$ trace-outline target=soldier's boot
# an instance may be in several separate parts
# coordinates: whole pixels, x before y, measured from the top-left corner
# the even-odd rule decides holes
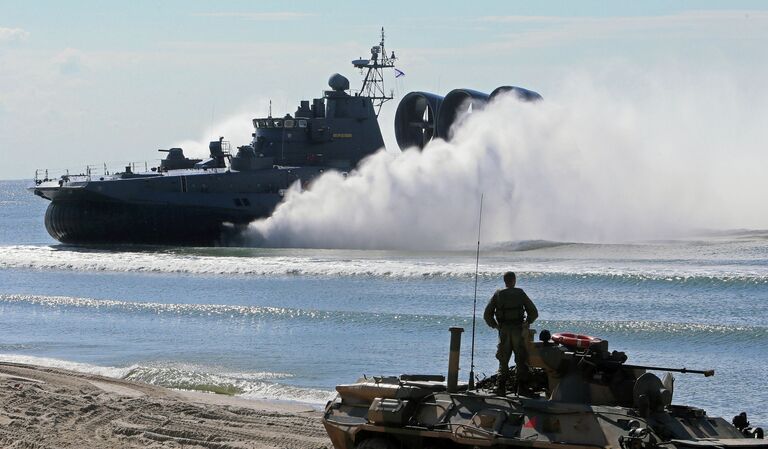
[[[516,392],[518,396],[527,396],[529,397],[535,394],[529,386],[530,374],[529,370],[526,365],[516,367],[517,387]]]
[[[494,394],[500,396],[505,396],[507,393],[507,376],[500,374],[499,375],[497,379],[497,385],[495,389],[494,390]]]
[[[522,396],[531,397],[535,395],[535,392],[526,385],[524,384],[519,384],[517,390],[517,394],[518,396]]]
[[[500,396],[505,396],[507,392],[506,383],[505,381],[499,381],[496,387],[493,391],[495,395]]]

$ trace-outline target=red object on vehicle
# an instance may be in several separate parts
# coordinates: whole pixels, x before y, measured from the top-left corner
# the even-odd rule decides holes
[[[567,347],[579,349],[586,349],[594,345],[601,343],[601,339],[596,337],[585,335],[570,333],[554,333],[551,338],[555,342],[561,344]]]

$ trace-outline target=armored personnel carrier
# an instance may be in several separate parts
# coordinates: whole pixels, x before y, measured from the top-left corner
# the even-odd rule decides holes
[[[674,379],[668,372],[662,380],[648,370],[713,375],[715,371],[702,371],[630,365],[624,352],[609,351],[607,341],[579,335],[541,333],[539,342],[528,341],[529,361],[532,371],[514,382],[511,391],[497,391],[494,376],[474,384],[458,383],[458,356],[462,328],[452,328],[451,348],[447,383],[444,375],[410,375],[364,378],[353,384],[336,386],[338,397],[327,404],[322,420],[335,449],[394,449],[508,447],[529,447],[553,449],[575,448],[657,449],[768,448],[762,429],[750,427],[746,413],[738,414],[731,423],[719,417],[711,417],[701,408],[672,404]]]
[[[44,169],[36,171],[32,193],[51,201],[45,215],[45,227],[53,238],[68,244],[113,244],[210,245],[236,242],[238,231],[254,220],[270,216],[290,186],[305,188],[317,177],[330,169],[345,173],[355,168],[362,159],[385,147],[377,118],[383,104],[395,96],[384,89],[385,71],[395,68],[396,54],[386,52],[382,28],[381,41],[371,48],[370,58],[353,60],[351,64],[365,76],[358,92],[351,92],[348,79],[339,74],[331,75],[323,97],[301,102],[294,113],[278,117],[269,116],[253,119],[252,142],[233,151],[223,137],[211,142],[209,157],[203,160],[186,157],[182,148],[161,149],[167,156],[156,166],[131,163],[111,172],[106,166],[88,166],[84,171],[55,173]],[[501,93],[514,92],[520,99],[528,101],[541,98],[537,93],[517,87],[503,86],[488,94],[469,89],[455,89],[444,97],[426,92],[411,92],[403,98],[396,111],[395,132],[400,148],[423,147],[433,138],[450,139],[452,125],[459,122],[469,111],[476,110]]]

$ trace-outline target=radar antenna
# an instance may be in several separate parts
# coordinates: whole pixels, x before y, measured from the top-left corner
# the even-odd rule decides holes
[[[362,86],[360,90],[360,95],[371,99],[377,116],[378,116],[382,106],[385,102],[394,98],[393,90],[386,93],[384,83],[384,69],[394,69],[394,65],[397,58],[393,51],[389,56],[384,47],[385,37],[384,29],[382,26],[381,33],[381,40],[378,46],[372,46],[370,59],[359,59],[352,61],[353,65],[365,73]]]

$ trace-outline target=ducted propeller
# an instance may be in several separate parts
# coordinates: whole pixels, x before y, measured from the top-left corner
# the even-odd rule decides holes
[[[402,150],[414,146],[422,148],[432,139],[439,136],[436,131],[436,123],[437,115],[444,97],[425,92],[410,92],[399,102],[395,117],[395,132],[397,143]]]
[[[461,122],[468,114],[481,109],[487,104],[489,98],[488,94],[470,89],[454,89],[447,94],[439,112],[437,123],[437,132],[439,136],[447,140],[452,137],[451,128],[457,123]]]
[[[533,102],[542,100],[543,98],[541,95],[534,91],[527,89],[515,86],[500,86],[492,91],[490,95],[489,101],[491,101],[499,95],[507,93],[514,93],[520,101]]]
[[[502,86],[497,88],[489,95],[485,93],[470,89],[455,89],[451,91],[444,97],[426,92],[409,92],[399,103],[395,117],[395,132],[397,143],[402,150],[415,146],[423,149],[434,137],[448,140],[452,138],[453,128],[470,114],[483,108],[496,97],[503,94],[514,93],[521,101],[534,102],[542,100],[542,96],[533,91],[515,86]]]

